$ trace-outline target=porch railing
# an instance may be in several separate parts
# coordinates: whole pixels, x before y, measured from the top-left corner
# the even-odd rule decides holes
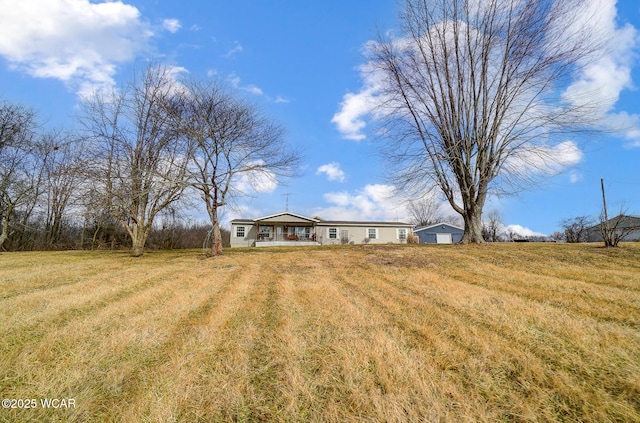
[[[259,242],[299,242],[304,241],[308,242],[317,240],[315,234],[310,234],[309,236],[303,235],[304,236],[297,235],[277,234],[263,233],[259,233],[257,240]]]

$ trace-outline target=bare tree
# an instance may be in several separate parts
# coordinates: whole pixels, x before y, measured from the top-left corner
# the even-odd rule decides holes
[[[39,175],[34,164],[35,154],[36,130],[38,126],[35,111],[23,106],[3,102],[0,106],[0,249],[15,229],[12,224],[12,220],[17,220],[17,212],[22,206],[21,225],[25,225],[34,206],[38,188],[37,182]]]
[[[504,228],[502,215],[499,211],[494,209],[489,212],[483,222],[482,227],[482,231],[484,240],[488,242],[498,242],[502,240],[502,233]]]
[[[91,165],[93,176],[105,195],[104,201],[111,213],[127,231],[132,241],[132,256],[141,256],[154,219],[158,213],[179,199],[183,191],[188,154],[177,130],[180,116],[175,113],[174,100],[179,89],[170,68],[151,66],[142,73],[141,79],[134,79],[124,91],[107,96],[97,93],[84,104],[84,111],[81,120],[95,145],[96,154]]]
[[[273,183],[282,177],[292,175],[299,162],[299,155],[286,144],[282,127],[273,123],[253,106],[235,96],[220,83],[205,83],[193,82],[188,85],[183,104],[184,112],[182,133],[192,144],[192,170],[188,184],[197,191],[205,203],[212,227],[212,242],[210,254],[214,256],[222,255],[222,238],[219,215],[221,209],[233,199],[244,193],[237,188],[242,179],[251,183]]]
[[[555,242],[565,241],[565,236],[564,232],[558,231],[554,231],[548,238],[549,240]]]
[[[607,221],[602,213],[600,217],[600,232],[606,247],[617,247],[627,236],[636,231],[640,231],[640,218],[626,215],[621,208],[619,215]]]
[[[82,180],[82,171],[83,165],[81,161],[83,149],[80,140],[75,139],[68,135],[55,131],[44,135],[38,147],[38,152],[43,167],[42,174],[42,195],[45,201],[44,224],[44,243],[47,248],[52,248],[62,240],[64,220],[68,218],[67,214],[70,205],[78,204],[79,198],[79,190]]]
[[[407,207],[408,211],[411,216],[411,223],[417,226],[428,226],[442,221],[442,217],[440,213],[440,206],[433,197],[424,197],[417,200],[410,200]]]
[[[82,217],[83,221],[81,237],[79,244],[84,249],[87,245],[91,250],[107,248],[115,249],[127,244],[125,229],[113,216],[104,200],[105,196],[103,191],[91,186],[89,187],[82,187],[81,192],[83,211]]]
[[[465,230],[462,242],[482,243],[482,213],[488,193],[492,190],[507,192],[527,186],[532,176],[555,168],[554,147],[565,141],[566,134],[587,128],[586,108],[578,104],[578,98],[562,101],[558,86],[565,82],[580,61],[596,50],[597,44],[586,29],[583,11],[586,3],[579,0],[542,1],[538,0],[407,0],[401,17],[403,38],[392,39],[381,35],[378,42],[370,44],[371,59],[366,67],[372,73],[380,104],[374,113],[385,125],[383,133],[390,143],[383,153],[389,158],[395,183],[399,188],[416,191],[435,185],[440,188],[455,211],[463,217]]]
[[[563,219],[560,223],[560,227],[562,228],[564,235],[564,240],[569,243],[587,242],[589,239],[588,229],[593,225],[593,220],[588,216],[578,216],[578,217]]]

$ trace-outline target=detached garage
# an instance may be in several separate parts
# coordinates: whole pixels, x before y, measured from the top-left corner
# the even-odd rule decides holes
[[[414,234],[419,237],[420,243],[444,244],[448,244],[460,242],[464,233],[464,229],[447,223],[439,223],[433,225],[422,227],[418,227],[413,230]]]

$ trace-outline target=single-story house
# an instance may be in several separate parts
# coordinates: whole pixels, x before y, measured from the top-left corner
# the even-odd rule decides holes
[[[419,243],[425,243],[448,244],[460,242],[464,233],[464,229],[457,226],[446,223],[437,223],[429,226],[417,227],[413,230],[414,235],[418,236],[419,239]]]
[[[254,219],[235,219],[231,221],[231,247],[266,246],[284,246],[293,245],[297,246],[312,245],[353,244],[375,244],[406,243],[413,225],[400,222],[344,221],[331,221],[308,217],[287,211]]]
[[[611,229],[616,228],[617,233],[624,235],[621,241],[640,241],[640,216],[620,215],[608,220],[608,225]],[[587,229],[588,241],[593,242],[604,242],[601,230],[601,225],[600,223]]]

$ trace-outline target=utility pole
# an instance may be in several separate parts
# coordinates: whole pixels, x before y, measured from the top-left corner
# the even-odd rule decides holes
[[[601,186],[603,202],[603,206],[604,220],[601,224],[602,225],[601,230],[603,233],[603,238],[607,247],[609,246],[608,238],[610,234],[609,230],[608,221],[608,215],[606,203],[605,190],[604,185],[604,181],[601,177]]]
[[[608,216],[606,203],[605,190],[604,185],[604,181],[601,177],[601,186],[603,202],[604,215],[605,221],[608,221]]]

